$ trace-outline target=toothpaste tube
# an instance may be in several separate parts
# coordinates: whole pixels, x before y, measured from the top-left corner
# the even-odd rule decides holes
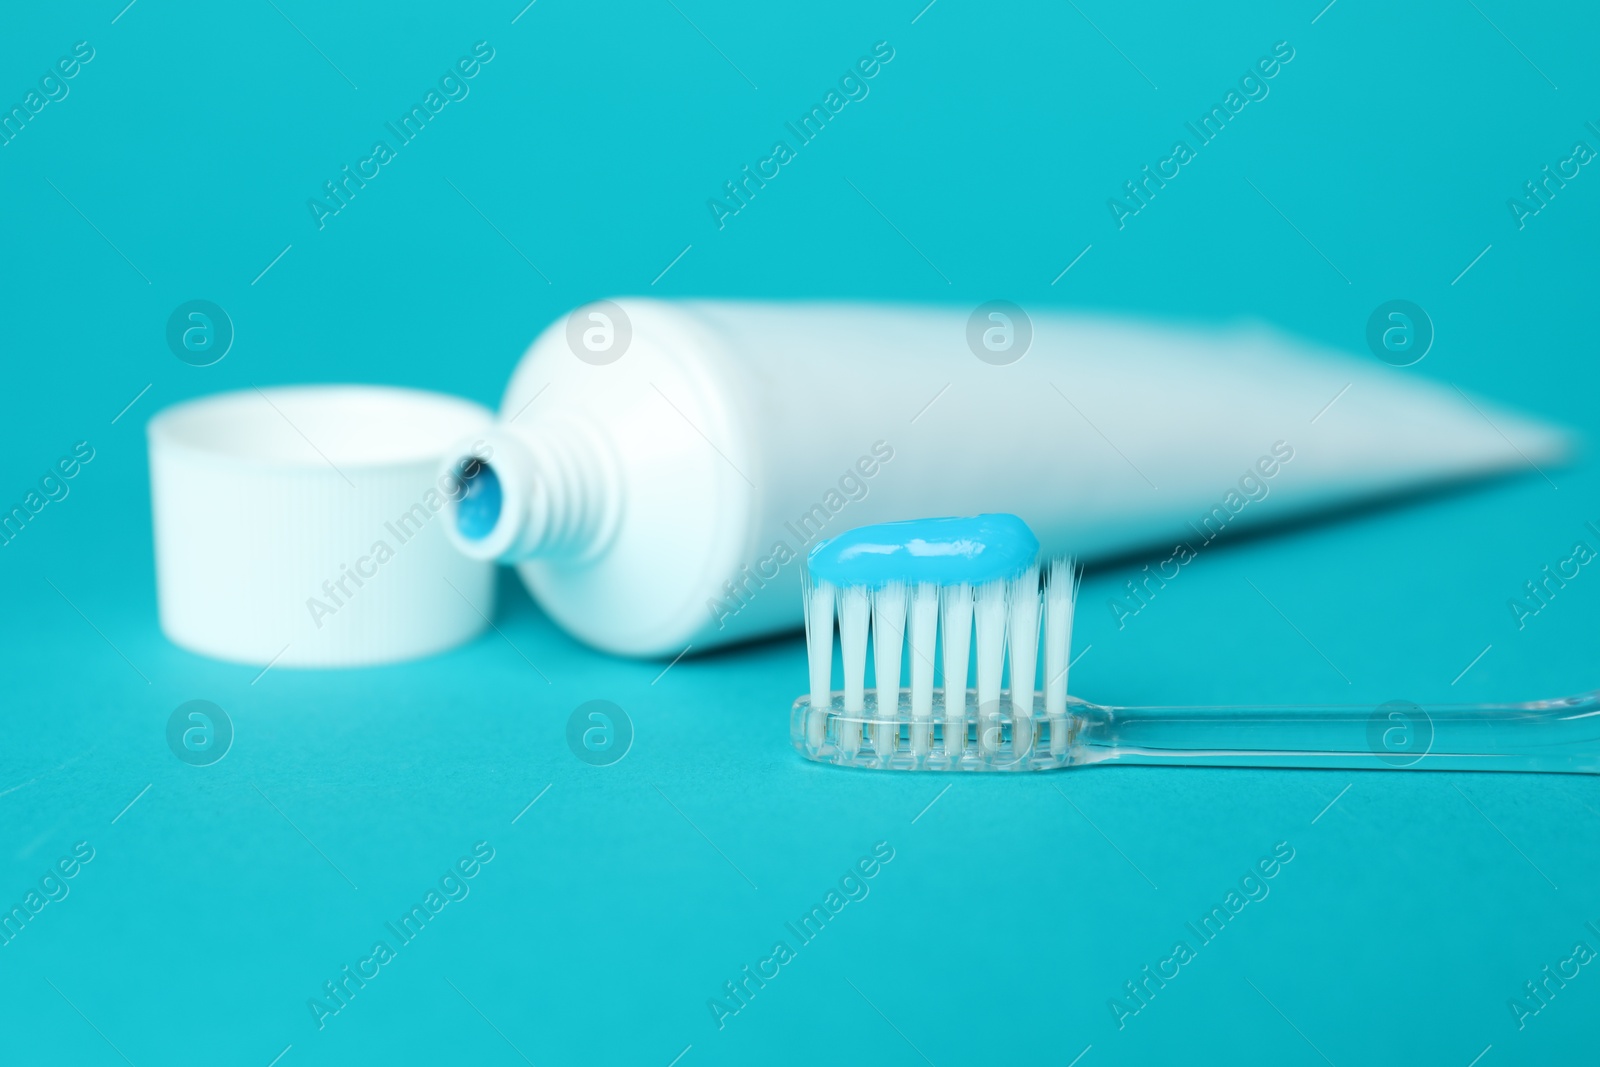
[[[544,610],[570,633],[599,648],[626,655],[669,656],[800,627],[799,570],[810,545],[856,526],[926,515],[1017,514],[1037,533],[1044,553],[1090,560],[1148,548],[1164,557],[1198,550],[1222,533],[1438,483],[1557,462],[1568,447],[1563,432],[1387,365],[1336,355],[1262,328],[1178,329],[1132,320],[1064,314],[1026,315],[1012,305],[986,305],[977,312],[904,306],[622,299],[582,307],[546,329],[524,356],[507,388],[497,425],[447,457],[446,470],[487,451],[461,498],[448,502],[447,535],[470,557],[513,563]]]

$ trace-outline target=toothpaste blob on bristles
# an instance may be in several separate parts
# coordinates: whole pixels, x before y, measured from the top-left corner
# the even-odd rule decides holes
[[[913,584],[927,580],[939,585],[972,584],[1015,577],[1038,560],[1039,543],[1029,527],[1017,515],[989,514],[973,517],[928,519],[885,523],[861,527],[815,545],[807,559],[812,577],[840,587],[858,585],[877,588],[893,580]]]
[[[1066,716],[1067,670],[1078,569],[1069,557],[1040,562],[1038,539],[1020,518],[1004,513],[971,517],[929,519],[864,526],[816,545],[808,555],[805,594],[811,709],[830,709],[834,618],[837,611],[842,662],[842,706],[835,743],[846,760],[860,752],[866,699],[865,673],[869,628],[874,652],[875,712],[865,738],[880,760],[902,751],[900,728],[892,722],[901,703],[902,658],[909,664],[909,753],[913,758],[962,759],[968,739],[968,701],[975,698],[978,717],[975,740],[980,758],[998,743],[1003,669],[1009,656],[1013,745],[1029,749],[1042,628],[1044,644],[1044,714],[1056,721]],[[933,713],[935,652],[943,665],[942,728],[936,734]],[[825,742],[826,715],[816,714],[808,723],[807,745],[819,750]],[[1052,728],[1050,747],[1065,746],[1066,733]],[[975,688],[968,694],[969,667],[975,667]]]

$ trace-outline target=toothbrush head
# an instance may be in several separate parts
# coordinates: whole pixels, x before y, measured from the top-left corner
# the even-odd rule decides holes
[[[859,767],[942,770],[1034,770],[1069,766],[1074,718],[1068,713],[1067,674],[1079,570],[1071,558],[1040,559],[1038,539],[1020,518],[1007,514],[885,523],[859,528],[813,546],[802,578],[811,690],[796,700],[791,713],[791,739],[803,756],[820,762]],[[831,690],[836,616],[843,688]],[[870,693],[865,684],[869,630],[873,652],[874,686]],[[936,658],[945,684],[935,687]],[[1042,665],[1045,686],[1035,688]],[[1009,688],[1001,688],[1007,663]]]

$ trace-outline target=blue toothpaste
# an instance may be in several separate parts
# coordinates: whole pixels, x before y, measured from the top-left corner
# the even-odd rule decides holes
[[[1011,514],[986,514],[970,517],[939,518],[883,523],[854,529],[832,539],[819,542],[807,556],[811,578],[839,585],[879,587],[890,581],[931,582],[940,585],[973,584],[1016,577],[1036,561],[1040,546],[1037,539],[1023,520]]]

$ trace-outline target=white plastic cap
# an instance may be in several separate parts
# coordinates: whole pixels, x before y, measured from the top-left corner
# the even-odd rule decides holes
[[[160,620],[168,639],[195,652],[234,662],[322,667],[387,663],[441,652],[481,632],[493,612],[493,564],[464,557],[445,539],[446,505],[461,483],[438,473],[448,447],[493,423],[487,408],[450,396],[388,387],[306,386],[241,391],[182,403],[158,413],[148,425]]]

